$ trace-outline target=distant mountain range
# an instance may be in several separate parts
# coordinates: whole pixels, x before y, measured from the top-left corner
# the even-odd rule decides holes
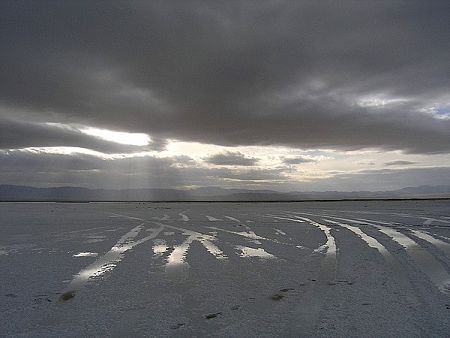
[[[427,186],[409,187],[392,191],[365,191],[343,192],[336,191],[316,192],[280,192],[268,190],[225,189],[217,187],[205,187],[187,190],[167,189],[126,189],[122,190],[102,189],[93,189],[77,187],[62,187],[40,188],[27,186],[9,185],[0,185],[0,201],[78,201],[82,202],[91,201],[288,201],[321,200],[366,199],[390,199],[413,198],[450,198],[450,186]]]

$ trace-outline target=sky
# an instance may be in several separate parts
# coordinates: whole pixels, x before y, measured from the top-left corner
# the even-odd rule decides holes
[[[286,191],[318,191],[393,190],[409,186],[450,184],[450,1],[442,1],[202,1],[4,1],[0,5],[0,183],[45,187],[69,185],[96,188],[169,188],[186,189],[205,186]]]

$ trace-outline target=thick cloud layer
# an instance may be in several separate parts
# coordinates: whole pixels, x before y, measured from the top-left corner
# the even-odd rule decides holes
[[[89,155],[77,154],[68,155],[39,153],[27,151],[16,151],[4,152],[0,151],[0,160],[2,171],[0,177],[0,184],[14,184],[46,187],[67,185],[97,188],[182,188],[200,186],[218,186],[232,188],[271,189],[290,191],[311,191],[392,190],[410,186],[426,185],[439,186],[447,184],[450,180],[450,166],[444,167],[398,169],[366,170],[349,173],[337,173],[327,178],[319,178],[300,181],[290,176],[290,167],[280,167],[269,169],[258,169],[245,167],[238,169],[222,168],[224,167],[205,168],[186,156],[172,157],[143,157],[104,159]]]
[[[239,152],[226,152],[224,153],[219,153],[208,157],[203,160],[208,163],[216,165],[233,166],[251,166],[256,165],[259,159],[248,157],[243,154]]]
[[[385,165],[389,166],[406,165],[411,165],[415,163],[415,162],[403,160],[398,160],[394,161],[390,161],[385,163]]]
[[[151,142],[145,146],[130,146],[113,142],[109,142],[98,137],[88,135],[79,129],[67,126],[50,125],[9,120],[0,120],[0,148],[7,149],[34,147],[75,147],[86,148],[106,153],[131,152],[150,150],[162,150],[165,146],[164,142],[157,140]]]
[[[5,148],[48,144],[81,146],[100,150],[105,146],[92,138],[81,139],[65,132],[49,130],[50,137],[44,140],[42,131],[16,121],[79,124],[135,132],[144,132],[156,137],[225,145],[287,145],[291,147],[353,149],[373,147],[419,153],[450,153],[450,119],[446,119],[450,104],[450,43],[448,38],[450,2],[446,1],[303,1],[218,2],[192,1],[113,2],[109,4],[87,1],[49,2],[3,1],[0,6],[0,108],[0,124],[8,129],[8,133],[0,132],[0,147]]]
[[[81,154],[54,154],[24,151],[0,152],[0,162],[2,166],[2,172],[0,176],[0,184],[20,184],[40,186],[67,185],[114,188],[143,188],[147,187],[160,188],[183,188],[187,186],[213,186],[217,185],[233,187],[242,186],[251,186],[259,184],[271,184],[288,180],[283,168],[273,169],[243,169],[233,170],[229,168],[204,168],[187,156],[169,157],[157,157],[151,156],[102,159],[96,156]]]

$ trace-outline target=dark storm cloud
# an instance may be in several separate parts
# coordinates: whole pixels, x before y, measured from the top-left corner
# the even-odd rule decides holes
[[[449,1],[236,1],[226,2],[192,1],[113,2],[79,1],[50,2],[3,1],[0,6],[1,51],[0,56],[0,102],[5,108],[28,112],[14,115],[15,119],[31,119],[42,122],[76,123],[104,128],[148,133],[153,136],[226,145],[286,145],[296,147],[351,149],[374,147],[420,153],[446,153],[450,151],[450,120],[437,119],[421,110],[437,104],[448,104],[450,86]],[[356,104],[362,98],[372,99],[376,95],[388,98],[405,98],[410,100],[376,107]]]
[[[220,153],[210,156],[204,159],[205,162],[216,165],[233,166],[253,166],[258,163],[259,159],[255,158],[248,157],[243,154],[239,152],[233,152],[227,151],[229,152]]]
[[[120,144],[103,140],[97,137],[88,135],[75,128],[67,126],[60,126],[22,122],[11,120],[0,119],[0,149],[9,149],[31,147],[42,147],[69,146],[85,148],[96,150],[104,153],[133,152],[148,150],[163,150],[165,143],[160,140],[152,141],[148,146],[133,146]]]
[[[315,159],[306,157],[304,156],[297,156],[295,157],[286,157],[282,159],[283,163],[290,165],[293,165],[306,163],[317,162]]]
[[[388,166],[403,165],[410,165],[415,164],[415,162],[403,160],[398,160],[394,161],[387,162],[384,164]]]

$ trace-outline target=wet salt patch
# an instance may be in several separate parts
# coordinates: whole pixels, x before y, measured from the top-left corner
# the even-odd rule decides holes
[[[411,230],[411,231],[415,236],[432,244],[438,248],[445,253],[450,257],[450,244],[436,238],[425,232],[417,230]]]
[[[166,270],[171,269],[175,266],[184,265],[187,267],[189,266],[185,261],[191,244],[195,241],[197,241],[205,247],[205,249],[217,259],[227,259],[227,257],[216,245],[212,243],[215,239],[215,236],[207,235],[202,234],[197,232],[184,229],[181,228],[183,234],[188,236],[186,240],[181,244],[174,247],[174,249],[167,259]],[[177,228],[172,226],[171,226],[173,228]]]
[[[158,239],[154,241],[154,245],[152,248],[155,255],[160,256],[168,250],[169,248],[164,240]]]
[[[450,221],[440,218],[439,219],[435,218],[427,217],[418,217],[421,219],[425,219],[424,225],[432,225],[430,224],[434,222],[441,223],[450,224]]]
[[[332,229],[327,226],[314,221],[306,217],[294,216],[297,219],[288,219],[295,222],[302,221],[307,222],[312,225],[320,229],[324,234],[326,238],[326,242],[321,246],[315,250],[313,251],[316,252],[323,252],[328,256],[334,258],[332,259],[336,259],[336,255],[337,249],[334,237],[331,234],[331,230]]]
[[[256,257],[264,259],[274,259],[277,257],[267,252],[262,248],[252,248],[238,245],[234,247],[239,250],[240,250],[240,256],[246,258],[252,257]]]
[[[168,214],[164,214],[164,216],[162,217],[151,217],[154,219],[161,221],[166,221],[170,220],[170,216]]]
[[[35,244],[17,244],[13,245],[5,246],[0,246],[0,255],[6,255],[19,253],[24,249],[30,249],[36,246]]]
[[[346,224],[324,219],[324,221],[334,224],[336,224],[349,230],[353,232],[354,233],[365,242],[370,247],[375,249],[384,256],[389,256],[390,254],[386,248],[374,238],[369,236],[362,231],[362,230],[357,227],[356,227]]]
[[[117,243],[106,253],[78,273],[67,286],[63,292],[61,298],[65,295],[73,295],[67,299],[74,297],[73,296],[74,292],[84,286],[85,283],[90,279],[97,278],[109,271],[112,271],[125,256],[125,252],[131,249],[135,246],[154,238],[163,230],[163,226],[157,229],[150,235],[142,238],[138,240],[134,240],[139,234],[143,228],[143,224],[138,226],[133,228],[121,237]],[[62,298],[60,299],[64,300],[66,299]]]
[[[277,235],[281,235],[285,236],[286,234],[286,233],[279,229],[276,228],[274,229]]]
[[[161,244],[153,246],[153,250],[155,254],[161,255],[162,254],[168,250],[168,246],[164,244]]]
[[[208,227],[211,229],[218,230],[220,231],[229,233],[244,237],[255,240],[269,240],[266,238],[262,237],[258,235],[252,231],[246,232],[239,232],[222,229],[214,227]]]
[[[434,235],[440,238],[445,240],[450,241],[450,238],[442,235],[438,235],[436,234]]]
[[[188,240],[184,242],[180,245],[176,246],[172,252],[168,257],[166,267],[177,265],[187,264],[185,261],[191,242],[192,243],[193,239],[189,238]]]
[[[254,232],[250,230],[246,232],[239,232],[223,229],[216,227],[208,227],[208,228],[232,234],[246,238],[248,241],[253,242],[257,244],[261,244],[262,243],[258,240],[264,240],[272,242],[283,245],[292,246],[298,248],[305,248],[302,246],[295,246],[294,244],[281,242],[275,239],[272,239],[264,237],[258,235]]]
[[[73,255],[73,257],[94,257],[98,256],[98,253],[90,252],[80,252],[78,253]]]
[[[190,218],[184,213],[186,212],[182,212],[178,214],[180,215],[179,216],[182,218],[179,220],[186,222],[190,220]]]
[[[413,259],[418,266],[438,288],[441,292],[450,294],[450,276],[445,267],[442,266],[440,262],[436,260],[433,256],[412,239],[404,234],[394,229],[376,224],[379,222],[374,221],[374,223],[367,223],[370,225],[378,229],[379,231],[404,248],[409,256]],[[355,223],[361,223],[361,219],[347,219],[335,217],[330,217],[333,218],[340,219]]]
[[[221,219],[219,219],[212,216],[206,215],[205,216],[208,220],[212,222],[219,221],[224,221]]]
[[[223,216],[226,218],[232,221],[239,223],[241,223],[239,220],[233,217],[229,216]]]
[[[292,217],[296,217],[297,216],[287,217],[283,217],[269,214],[265,216],[262,217],[267,217],[275,220],[272,221],[278,223],[279,221],[277,220],[284,220],[293,221],[297,223],[306,223],[305,221],[296,219],[292,219]],[[306,212],[305,214],[307,214]]]
[[[222,260],[227,259],[227,256],[215,245],[211,242],[207,240],[200,240],[200,241],[202,244],[207,250],[210,253],[217,259]]]
[[[415,260],[417,265],[426,273],[432,282],[438,287],[441,292],[450,293],[450,276],[444,267],[429,253],[410,238],[394,229],[384,227],[375,225],[379,230],[381,232],[385,234],[406,249],[407,253]]]
[[[244,227],[247,231],[247,232],[252,233],[254,232],[250,230],[252,229],[251,228],[245,224],[244,224],[239,220],[233,217],[229,216],[223,216],[226,218],[230,220],[239,224],[239,225]]]
[[[102,235],[91,235],[87,236],[88,239],[84,242],[87,243],[95,243],[104,241],[107,237]]]
[[[423,225],[429,226],[430,225],[431,225],[434,220],[435,219],[426,219],[423,223]]]

